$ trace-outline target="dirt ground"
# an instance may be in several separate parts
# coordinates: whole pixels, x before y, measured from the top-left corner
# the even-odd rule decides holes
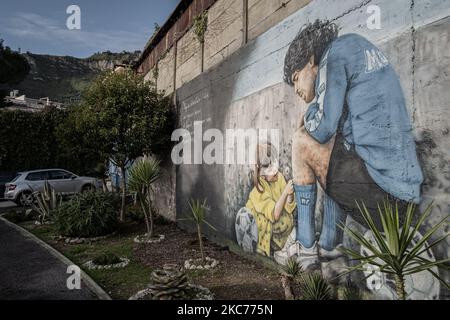
[[[246,259],[231,252],[226,248],[213,244],[205,239],[204,243],[205,249],[205,255],[218,260],[220,264],[212,270],[190,271],[188,274],[192,283],[206,287],[214,293],[216,299],[250,299],[266,300],[273,299],[283,299],[284,295],[280,280],[280,275],[276,272],[255,262]],[[168,264],[183,267],[185,260],[200,257],[200,252],[196,234],[189,234],[172,224],[167,225],[157,225],[155,229],[156,234],[165,234],[165,240],[157,244],[134,245],[134,257],[150,268],[160,268]]]

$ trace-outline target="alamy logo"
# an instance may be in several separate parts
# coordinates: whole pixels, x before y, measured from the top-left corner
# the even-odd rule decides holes
[[[81,10],[79,6],[77,5],[71,5],[67,7],[66,12],[66,13],[71,15],[66,19],[66,27],[70,30],[80,30],[81,28]]]
[[[80,290],[81,288],[81,271],[79,267],[75,265],[71,265],[67,267],[67,269],[66,273],[71,275],[67,278],[66,283],[66,285],[69,290],[75,290],[73,289]]]
[[[367,9],[367,14],[371,14],[367,20],[367,28],[371,30],[380,30],[381,28],[381,10],[379,6],[375,5],[369,5]]]
[[[280,150],[280,136],[279,129],[228,129],[224,132],[218,129],[212,128],[208,129],[203,132],[203,121],[194,121],[193,126],[193,136],[189,130],[182,128],[176,129],[172,134],[171,140],[177,143],[172,150],[171,159],[175,165],[195,165],[202,164],[211,165],[215,164],[240,165],[252,165],[256,164],[256,152],[258,143],[270,142],[275,150]],[[278,154],[273,156],[278,159]]]
[[[369,73],[377,71],[383,68],[389,64],[389,62],[385,55],[379,50],[377,49],[373,49],[369,50],[365,50],[366,62],[366,73]]]

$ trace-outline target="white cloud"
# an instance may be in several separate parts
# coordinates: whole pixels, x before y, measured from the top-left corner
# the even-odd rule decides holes
[[[25,41],[28,40],[41,41],[51,47],[59,46],[72,48],[81,46],[86,50],[91,49],[94,51],[101,51],[110,50],[114,52],[119,52],[123,50],[133,51],[142,49],[147,39],[148,35],[138,31],[134,32],[116,30],[100,31],[87,31],[83,30],[83,22],[80,30],[68,30],[65,25],[65,21],[58,21],[32,13],[19,12],[12,15],[0,22],[0,29],[6,33],[19,38]]]

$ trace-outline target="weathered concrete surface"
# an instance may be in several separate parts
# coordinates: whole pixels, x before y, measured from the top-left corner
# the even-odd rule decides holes
[[[424,207],[434,198],[436,207],[428,223],[432,224],[449,212],[449,112],[449,74],[449,21],[450,5],[441,1],[422,1],[418,3],[406,0],[393,1],[315,0],[249,43],[224,61],[185,85],[177,92],[180,110],[180,125],[192,132],[193,121],[203,121],[203,131],[209,128],[216,128],[224,132],[229,128],[273,128],[280,129],[280,142],[281,168],[286,177],[290,177],[290,139],[298,118],[306,106],[295,97],[293,90],[282,83],[284,57],[289,44],[303,24],[319,18],[333,20],[341,29],[340,34],[355,32],[364,36],[378,45],[384,52],[399,75],[410,114],[426,180],[423,187]],[[190,198],[207,198],[211,209],[208,219],[219,231],[205,230],[210,237],[234,239],[234,218],[238,209],[244,205],[251,187],[251,167],[244,165],[182,165],[177,168],[177,217],[184,217],[188,211],[187,203]],[[367,29],[367,7],[374,4],[381,7],[381,30]],[[449,243],[442,243],[434,252],[437,258],[449,257]],[[442,271],[441,275],[448,281],[448,272]],[[190,228],[184,221],[181,226]]]
[[[450,213],[450,104],[450,16],[428,25],[418,28],[415,33],[414,70],[414,104],[415,108],[414,121],[419,137],[419,147],[418,151],[423,167],[425,178],[423,186],[424,204],[434,201],[435,205],[433,214],[428,221],[428,226],[434,225]],[[450,240],[448,237],[446,242],[436,247],[435,254],[441,257],[450,256]],[[447,282],[450,282],[450,274],[446,273]],[[443,232],[448,232],[448,228]]]
[[[208,23],[207,30],[205,34],[204,59],[204,70],[206,70],[220,62],[238,49],[242,45],[243,37],[243,7],[242,0],[219,0],[208,10]]]
[[[170,95],[174,90],[174,76],[175,60],[174,62],[175,56],[175,47],[172,47],[166,54],[163,58],[159,60],[158,65],[158,72],[157,89],[161,91],[165,91],[165,95]]]
[[[20,300],[24,299],[29,300],[33,299],[42,300],[86,300],[97,299],[96,295],[90,291],[83,281],[80,290],[69,290],[66,285],[66,280],[70,275],[66,273],[67,266],[34,241],[25,237],[0,219],[0,299],[5,300]]]
[[[144,81],[150,81],[155,85],[157,86],[157,79],[155,77],[155,70],[157,67],[157,65],[151,69],[148,73],[144,75]]]
[[[167,162],[162,163],[160,168],[161,172],[160,178],[152,185],[152,204],[156,210],[158,214],[167,219],[171,221],[176,221],[175,200],[176,178],[176,173],[175,166],[169,161],[165,161]]]
[[[200,43],[196,37],[192,28],[178,41],[177,47],[176,80],[176,87],[178,88],[198,76],[201,72],[202,56],[202,52]]]
[[[257,37],[269,29],[288,16],[292,14],[308,4],[312,0],[248,0],[248,39],[251,40]]]

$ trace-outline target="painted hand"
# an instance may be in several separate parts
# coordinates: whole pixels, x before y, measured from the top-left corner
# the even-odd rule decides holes
[[[285,191],[287,195],[292,195],[294,194],[293,181],[294,180],[289,180],[287,183],[287,184],[284,191]]]

